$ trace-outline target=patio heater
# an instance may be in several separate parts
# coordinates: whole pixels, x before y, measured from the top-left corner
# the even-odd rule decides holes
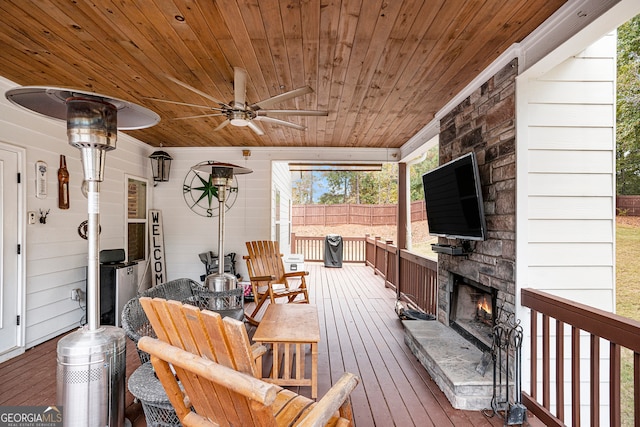
[[[64,426],[123,426],[126,359],[126,344],[124,330],[111,326],[99,326],[99,184],[103,179],[106,152],[116,148],[117,130],[141,129],[156,124],[160,116],[147,109],[125,101],[92,93],[86,93],[71,89],[28,86],[7,91],[6,96],[11,102],[45,116],[58,119],[66,120],[69,144],[80,149],[84,178],[88,185],[88,221],[87,238],[88,242],[87,273],[87,325],[59,340],[57,348],[57,404],[63,406]]]
[[[218,272],[208,275],[205,279],[205,287],[210,291],[214,292],[214,296],[210,303],[210,308],[217,311],[228,311],[232,313],[239,310],[243,318],[242,303],[242,298],[238,298],[240,307],[235,307],[233,295],[229,295],[226,303],[224,297],[215,297],[216,294],[220,295],[233,290],[237,288],[237,278],[229,273],[225,273],[224,262],[224,240],[225,204],[233,179],[234,175],[252,173],[251,169],[231,164],[212,161],[192,167],[192,170],[198,173],[208,175],[212,186],[216,187],[219,206],[218,213]],[[242,289],[238,294],[242,297]]]

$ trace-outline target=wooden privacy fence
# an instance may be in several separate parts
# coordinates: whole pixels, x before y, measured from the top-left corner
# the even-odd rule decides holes
[[[395,225],[397,221],[397,205],[376,205],[354,204],[335,204],[331,205],[292,205],[292,222],[293,226],[324,226],[348,224],[367,225]],[[416,201],[411,203],[411,222],[426,220],[426,214],[424,201]]]
[[[640,196],[632,195],[624,196],[626,195],[618,195],[616,198],[616,203],[617,213],[621,215],[636,216],[640,216]]]

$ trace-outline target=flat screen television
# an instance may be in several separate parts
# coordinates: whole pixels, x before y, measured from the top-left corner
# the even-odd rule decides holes
[[[467,240],[486,240],[486,228],[481,187],[476,156],[471,152],[425,173],[422,177],[429,231],[430,235]]]

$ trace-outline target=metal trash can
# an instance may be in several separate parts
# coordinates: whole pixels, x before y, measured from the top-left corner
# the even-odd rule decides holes
[[[341,235],[330,234],[325,237],[324,262],[325,267],[332,267],[341,268],[343,259],[343,241]]]

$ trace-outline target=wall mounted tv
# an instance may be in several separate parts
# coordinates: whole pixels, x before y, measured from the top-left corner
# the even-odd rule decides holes
[[[429,230],[429,234],[438,236],[468,240],[486,240],[486,228],[481,187],[476,156],[471,152],[426,173],[422,176]]]

